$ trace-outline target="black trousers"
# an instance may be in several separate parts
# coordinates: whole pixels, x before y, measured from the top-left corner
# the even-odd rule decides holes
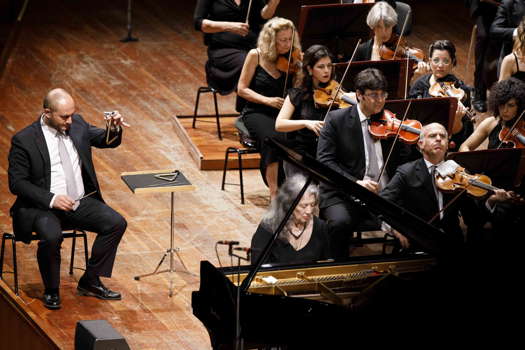
[[[500,46],[496,41],[491,39],[489,34],[491,25],[495,16],[495,10],[494,13],[488,13],[476,16],[475,21],[477,28],[476,32],[475,53],[474,88],[479,95],[475,97],[482,100],[486,100],[486,90],[490,88],[492,83],[497,81],[497,76],[499,71],[496,67],[496,63],[500,52],[501,51]],[[489,69],[492,64],[493,69]],[[493,72],[492,75],[489,70]]]
[[[114,262],[118,245],[127,226],[126,220],[117,212],[99,200],[88,197],[81,200],[80,204],[76,211],[68,212],[53,209],[47,210],[42,210],[34,222],[33,229],[41,238],[38,244],[37,258],[43,282],[46,288],[59,288],[60,282],[60,271],[61,255],[60,248],[62,240],[62,229],[73,228],[98,233],[93,245],[91,256],[87,265],[87,272],[97,276],[111,277]]]
[[[363,214],[361,209],[354,204],[346,201],[323,208],[320,209],[320,217],[327,221],[331,228],[330,243],[332,257],[337,258],[347,258],[349,255],[349,249],[350,241],[356,228],[360,222]]]

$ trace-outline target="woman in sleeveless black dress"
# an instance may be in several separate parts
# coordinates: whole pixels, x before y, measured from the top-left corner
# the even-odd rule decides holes
[[[194,28],[204,33],[204,42],[208,49],[208,60],[206,64],[206,75],[208,85],[224,95],[231,93],[236,89],[237,84],[244,60],[248,51],[256,46],[257,37],[264,21],[272,17],[278,5],[281,0],[252,0],[248,23],[245,24],[250,0],[198,0],[194,12]]]
[[[511,127],[521,114],[525,108],[525,83],[515,78],[511,78],[498,82],[492,87],[489,99],[489,108],[494,115],[482,121],[473,133],[460,147],[460,152],[476,150],[488,137],[487,149],[492,149],[506,147],[512,147],[508,143],[504,143],[500,146],[499,133],[504,126]]]
[[[278,158],[273,149],[265,144],[265,138],[270,137],[275,137],[284,141],[284,135],[275,131],[275,120],[283,103],[287,88],[291,86],[294,81],[300,80],[300,72],[292,76],[279,71],[276,64],[278,57],[290,51],[293,42],[294,50],[301,51],[299,38],[292,22],[283,18],[275,17],[265,24],[259,36],[257,49],[252,49],[248,54],[242,70],[238,86],[238,95],[247,101],[242,113],[244,123],[250,132],[257,140],[259,150],[261,154],[261,171],[264,179],[269,187],[272,200],[277,193],[278,183]]]
[[[502,61],[500,71],[499,77],[499,81],[505,80],[509,78],[509,77],[513,77],[525,82],[525,19],[522,19],[517,29],[517,36],[515,40],[513,52],[505,56]]]

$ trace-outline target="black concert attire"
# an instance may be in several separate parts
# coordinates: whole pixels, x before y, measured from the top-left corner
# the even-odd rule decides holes
[[[288,96],[292,104],[295,108],[294,112],[291,118],[293,120],[307,120],[322,121],[326,113],[327,109],[322,107],[318,108],[315,105],[312,92],[306,91],[302,88],[292,88],[288,90]],[[304,128],[299,130],[287,133],[288,144],[295,150],[301,153],[307,154],[314,158],[316,157],[317,147],[317,135],[312,131],[306,128]]]
[[[500,56],[499,48],[500,44],[495,40],[490,37],[490,28],[495,17],[497,8],[495,5],[477,0],[467,0],[467,5],[469,8],[470,14],[476,25],[475,60],[474,85],[475,91],[475,100],[482,101],[486,101],[486,92],[493,81],[489,80],[486,72],[489,66],[490,60],[495,59]]]
[[[454,196],[454,194],[441,193],[434,187],[430,169],[424,159],[419,159],[399,166],[394,176],[385,188],[380,192],[380,196],[395,203],[411,212],[426,221],[430,220],[438,213],[439,209],[445,207]],[[470,199],[464,195],[460,199],[444,210],[442,217],[436,218],[432,224],[437,227],[443,230],[450,240],[459,246],[463,244],[463,235],[459,223],[459,208],[464,208],[466,204]],[[441,204],[439,206],[438,197],[442,195]]]
[[[269,164],[280,161],[273,148],[266,146],[265,139],[269,137],[273,137],[283,142],[285,141],[284,133],[277,132],[275,129],[275,121],[280,110],[263,104],[247,101],[242,113],[244,122],[251,135],[257,140],[257,146],[261,156],[260,168],[264,179],[266,182],[265,173],[266,168]],[[282,72],[278,78],[272,77],[263,67],[258,64],[255,71],[249,87],[252,90],[264,96],[271,97],[281,97],[285,88],[286,75]],[[289,76],[288,83],[291,83],[293,77]]]
[[[366,61],[371,60],[373,47],[374,39],[372,38],[363,43],[360,44],[357,49],[354,57],[354,61]]]
[[[510,76],[517,79],[518,79],[524,82],[525,82],[525,71],[520,71],[519,68],[519,63],[517,55],[514,52],[513,55],[515,59],[516,67],[516,72]]]
[[[289,263],[308,262],[324,260],[330,257],[328,237],[329,237],[329,225],[322,220],[314,216],[313,221],[314,219],[311,237],[307,244],[303,248],[296,250],[289,242],[282,239],[277,239],[269,254],[268,259],[263,263]],[[262,251],[273,235],[273,232],[268,231],[261,223],[252,238],[251,246],[252,252],[251,260],[254,264],[259,257]]]
[[[358,105],[330,112],[321,131],[318,144],[317,158],[320,162],[354,181],[361,180],[370,174],[372,167],[370,153],[365,147],[370,147],[369,142],[376,151],[380,148],[382,155],[381,159],[376,153],[378,167],[382,164],[390,149],[393,139],[387,139],[379,141],[372,141],[368,135],[363,135],[363,127],[367,127],[367,120],[362,121],[358,111]],[[333,229],[330,241],[334,257],[343,258],[348,256],[348,244],[355,229],[361,222],[370,218],[370,214],[365,211],[351,199],[335,189],[321,182],[320,187],[320,201],[321,217],[326,220]],[[387,178],[393,175],[397,166],[409,160],[410,155],[410,148],[401,142],[397,142],[392,153],[381,182],[386,184]]]
[[[504,57],[512,52],[513,42],[513,35],[514,31],[518,26],[525,13],[525,0],[503,0],[501,4],[498,8],[493,22],[490,28],[490,36],[503,43],[500,55],[500,62]]]
[[[62,233],[62,229],[73,228],[98,233],[92,248],[92,253],[87,265],[86,273],[98,276],[111,277],[114,262],[118,245],[127,225],[126,221],[121,215],[105,204],[102,198],[92,159],[91,147],[104,148],[115,148],[121,143],[122,130],[117,134],[111,131],[110,138],[117,137],[110,145],[106,144],[106,131],[88,124],[80,115],[75,114],[68,135],[78,155],[81,168],[81,175],[85,194],[97,191],[90,196],[82,199],[77,209],[69,212],[50,208],[54,193],[50,192],[52,176],[51,171],[51,158],[44,134],[41,118],[13,136],[9,156],[8,178],[10,190],[17,198],[10,212],[13,219],[13,229],[17,239],[29,244],[32,232],[37,233],[41,239],[38,245],[37,257],[40,271],[46,289],[58,289],[60,282],[60,270]]]
[[[208,85],[214,88],[224,96],[236,90],[239,78],[245,58],[249,50],[256,47],[257,38],[262,24],[264,20],[260,15],[262,9],[265,5],[265,1],[261,0],[253,0],[250,11],[249,24],[249,34],[245,36],[230,32],[204,33],[204,42],[208,49],[208,60],[206,64],[206,74]],[[242,0],[239,7],[234,0],[198,0],[194,13],[194,25],[196,30],[201,30],[202,22],[205,19],[216,21],[239,22],[244,23],[247,15],[249,0]]]
[[[429,94],[431,74],[426,74],[417,79],[410,88],[408,98],[427,98],[434,97]],[[449,151],[456,151],[463,142],[472,134],[474,129],[472,121],[465,115],[462,120],[463,128],[458,133],[454,134],[450,137],[450,141],[454,141],[455,147],[449,148]],[[466,108],[470,107],[470,87],[465,84],[462,80],[451,74],[450,74],[437,81],[444,82],[454,82],[454,86],[463,90],[467,97],[462,103]]]

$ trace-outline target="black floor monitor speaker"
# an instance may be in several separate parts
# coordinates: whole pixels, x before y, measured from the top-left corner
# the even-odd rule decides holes
[[[77,322],[75,337],[75,350],[130,350],[130,349],[126,341],[106,320],[85,320]]]

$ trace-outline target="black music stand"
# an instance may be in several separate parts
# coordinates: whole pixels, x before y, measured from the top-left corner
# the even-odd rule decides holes
[[[186,273],[191,274],[185,265],[179,253],[180,248],[174,246],[174,212],[175,200],[174,192],[188,191],[192,191],[196,189],[179,170],[168,169],[166,170],[127,172],[121,174],[122,179],[133,193],[154,193],[167,192],[171,193],[171,208],[170,231],[170,247],[165,252],[157,266],[153,272],[141,275],[138,275],[133,278],[137,281],[144,277],[165,273],[169,273],[170,278],[169,291],[169,296],[172,297],[173,293],[173,273],[176,272],[174,265],[174,255],[175,253],[184,268]],[[165,259],[169,254],[169,269],[158,271]]]
[[[351,56],[359,39],[364,40],[369,39],[371,31],[366,22],[366,17],[370,9],[375,4],[328,4],[324,5],[310,5],[301,7],[298,32],[301,39],[303,49],[315,44],[320,44],[326,46],[337,59],[339,61],[347,61]]]
[[[135,42],[139,40],[138,38],[132,36],[132,0],[128,0],[127,13],[127,36],[119,41],[123,42]]]
[[[455,117],[455,113],[457,108],[457,99],[450,97],[437,97],[433,98],[412,99],[402,100],[387,100],[384,108],[394,112],[400,120],[405,113],[405,112],[410,101],[411,101],[411,105],[407,115],[407,119],[415,119],[419,121],[424,125],[436,122],[442,124],[447,130],[450,136],[452,133],[453,121]]]
[[[360,61],[351,63],[342,87],[346,91],[355,91],[354,85],[354,77],[363,70],[369,68],[375,68],[381,71],[387,80],[388,85],[387,90],[390,99],[404,99],[407,86],[407,81],[410,82],[413,74],[413,70],[408,68],[408,81],[407,78],[407,59],[395,59],[393,60],[367,61]],[[334,66],[336,79],[337,80],[342,77],[347,65],[346,63],[338,63]],[[414,61],[409,60],[410,68]]]

